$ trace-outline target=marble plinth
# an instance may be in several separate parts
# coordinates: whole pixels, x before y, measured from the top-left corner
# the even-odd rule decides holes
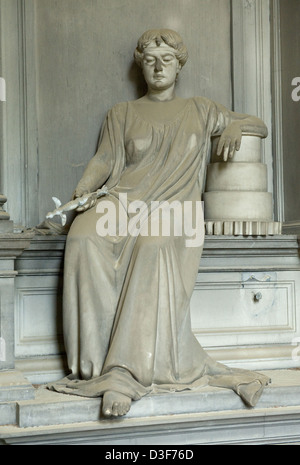
[[[223,192],[217,191],[204,193],[204,204],[208,222],[210,219],[217,220],[222,220],[241,221],[245,220],[262,221],[272,221],[272,194],[267,192],[248,192],[244,191],[238,192],[228,190]]]
[[[233,158],[227,161],[231,162],[244,163],[256,163],[261,162],[261,138],[258,136],[243,134],[240,150],[235,152]],[[211,163],[222,162],[223,164],[222,157],[217,155],[217,149],[219,140],[219,136],[212,138],[211,159]],[[227,164],[227,162],[224,163]]]
[[[0,441],[5,444],[100,444],[107,445],[117,444],[121,445],[158,444],[200,444],[283,443],[300,442],[300,370],[269,370],[265,373],[272,378],[272,383],[266,387],[256,407],[248,409],[236,394],[230,390],[208,386],[203,388],[198,392],[187,392],[157,395],[146,397],[134,403],[130,411],[125,417],[114,419],[105,419],[101,417],[101,399],[90,399],[56,393],[47,390],[43,387],[37,388],[35,399],[17,402],[17,423],[0,427]]]
[[[267,192],[267,165],[260,163],[223,163],[212,163],[207,166],[207,175],[206,192],[217,191],[245,191],[245,177],[247,180],[247,191],[250,192],[254,191],[263,192]]]
[[[267,166],[261,161],[261,137],[243,134],[240,150],[235,152],[233,157],[224,163],[221,156],[216,155],[219,138],[214,138],[212,142],[212,153],[211,162],[207,168],[206,188],[203,197],[207,235],[268,235],[281,234],[282,224],[273,220],[273,203],[272,194],[267,191]]]

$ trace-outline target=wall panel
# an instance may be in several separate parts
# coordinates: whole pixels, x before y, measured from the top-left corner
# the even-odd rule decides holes
[[[183,70],[178,87],[178,94],[183,96],[204,95],[220,101],[227,106],[231,105],[230,54],[230,6],[228,0],[193,0],[186,2],[179,0],[154,1],[92,0],[37,0],[35,4],[36,26],[36,61],[39,165],[39,220],[52,206],[52,194],[68,201],[87,162],[95,152],[100,127],[108,109],[117,102],[134,99],[142,95],[144,87],[140,72],[133,63],[133,53],[138,37],[148,28],[167,27],[178,30],[184,38],[189,49],[190,59]]]
[[[147,28],[168,27],[178,30],[184,38],[191,57],[182,72],[178,85],[178,94],[184,97],[202,94],[231,107],[230,0],[169,0],[161,1],[129,0],[2,0],[0,5],[1,33],[1,72],[6,79],[7,87],[7,101],[1,127],[4,141],[1,148],[2,188],[8,199],[7,207],[15,223],[30,226],[38,224],[53,205],[51,197],[55,195],[65,202],[69,199],[88,161],[95,152],[101,125],[108,109],[117,102],[137,98],[145,91],[140,72],[133,63],[133,52],[138,38]]]

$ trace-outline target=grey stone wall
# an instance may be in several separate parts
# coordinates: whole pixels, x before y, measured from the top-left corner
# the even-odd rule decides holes
[[[7,99],[4,116],[6,123],[4,130],[5,144],[3,158],[4,167],[2,189],[8,198],[7,208],[15,222],[31,226],[38,224],[53,206],[51,197],[55,195],[63,201],[68,201],[87,162],[95,152],[101,125],[108,109],[117,102],[134,99],[140,96],[143,90],[143,81],[133,62],[133,52],[138,38],[146,29],[164,27],[176,29],[183,37],[189,50],[190,58],[183,71],[178,86],[178,94],[184,97],[204,95],[231,107],[230,0],[166,0],[162,2],[158,0],[51,0],[3,0],[2,13],[2,48],[3,68],[7,84]],[[13,24],[17,27],[13,29],[8,24]]]

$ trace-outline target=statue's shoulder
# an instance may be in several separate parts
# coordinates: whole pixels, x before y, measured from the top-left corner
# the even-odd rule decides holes
[[[200,107],[208,109],[214,106],[214,102],[211,100],[205,97],[201,96],[195,96],[197,97],[193,97],[192,99],[198,107]]]
[[[121,102],[114,104],[112,108],[111,107],[110,112],[113,112],[119,114],[123,114],[127,112],[128,102]]]
[[[198,96],[193,98],[195,105],[197,108],[197,110],[202,117],[208,119],[212,117],[215,118],[218,111],[217,108],[218,108],[216,103],[212,100],[208,98],[202,96]]]

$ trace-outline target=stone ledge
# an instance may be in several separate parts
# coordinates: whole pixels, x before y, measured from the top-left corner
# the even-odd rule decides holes
[[[82,422],[58,426],[38,427],[32,427],[21,429],[16,426],[7,426],[0,429],[0,445],[79,445],[126,446],[130,450],[137,446],[170,445],[187,447],[193,445],[300,445],[300,407],[280,407],[276,408],[257,408],[251,411],[237,410],[231,410],[216,412],[210,412],[152,417],[137,419],[129,419],[104,420],[93,422]]]
[[[266,372],[272,379],[272,383],[265,390],[255,409],[247,408],[236,394],[229,390],[219,388],[205,387],[199,392],[187,392],[150,396],[134,403],[127,417],[109,420],[100,417],[101,399],[89,399],[55,393],[42,388],[36,389],[36,399],[17,402],[17,420],[18,424],[0,427],[0,439],[2,443],[67,444],[163,444],[235,444],[250,443],[263,444],[300,442],[300,370],[271,370]]]
[[[10,232],[6,233],[0,233],[0,258],[15,258],[19,256],[23,253],[25,249],[29,247],[31,241],[34,237],[34,234],[31,232],[19,233]]]
[[[5,371],[0,371],[0,403],[19,400],[35,399],[35,391],[33,387],[23,375],[21,372],[14,370],[9,370]],[[1,425],[1,418],[0,423]]]
[[[204,249],[210,250],[217,249],[234,249],[238,246],[239,249],[244,249],[251,253],[252,249],[284,249],[298,249],[297,234],[260,235],[208,235],[205,236]],[[67,236],[65,235],[39,235],[29,232],[25,234],[31,239],[30,246],[22,255],[32,256],[42,251],[46,254],[52,254],[56,251],[58,255],[63,255]],[[11,235],[7,235],[7,237],[11,237]]]
[[[276,267],[280,269],[300,270],[299,245],[296,235],[251,236],[209,235],[205,235],[204,247],[199,269],[200,272],[207,271],[218,270],[253,269],[262,267]],[[47,272],[58,273],[62,273],[66,236],[53,235],[45,236],[35,235],[31,240],[30,247],[24,251],[21,257],[17,258],[16,263],[16,269],[21,277],[24,274],[38,274],[42,275]],[[36,263],[41,267],[36,269]]]

